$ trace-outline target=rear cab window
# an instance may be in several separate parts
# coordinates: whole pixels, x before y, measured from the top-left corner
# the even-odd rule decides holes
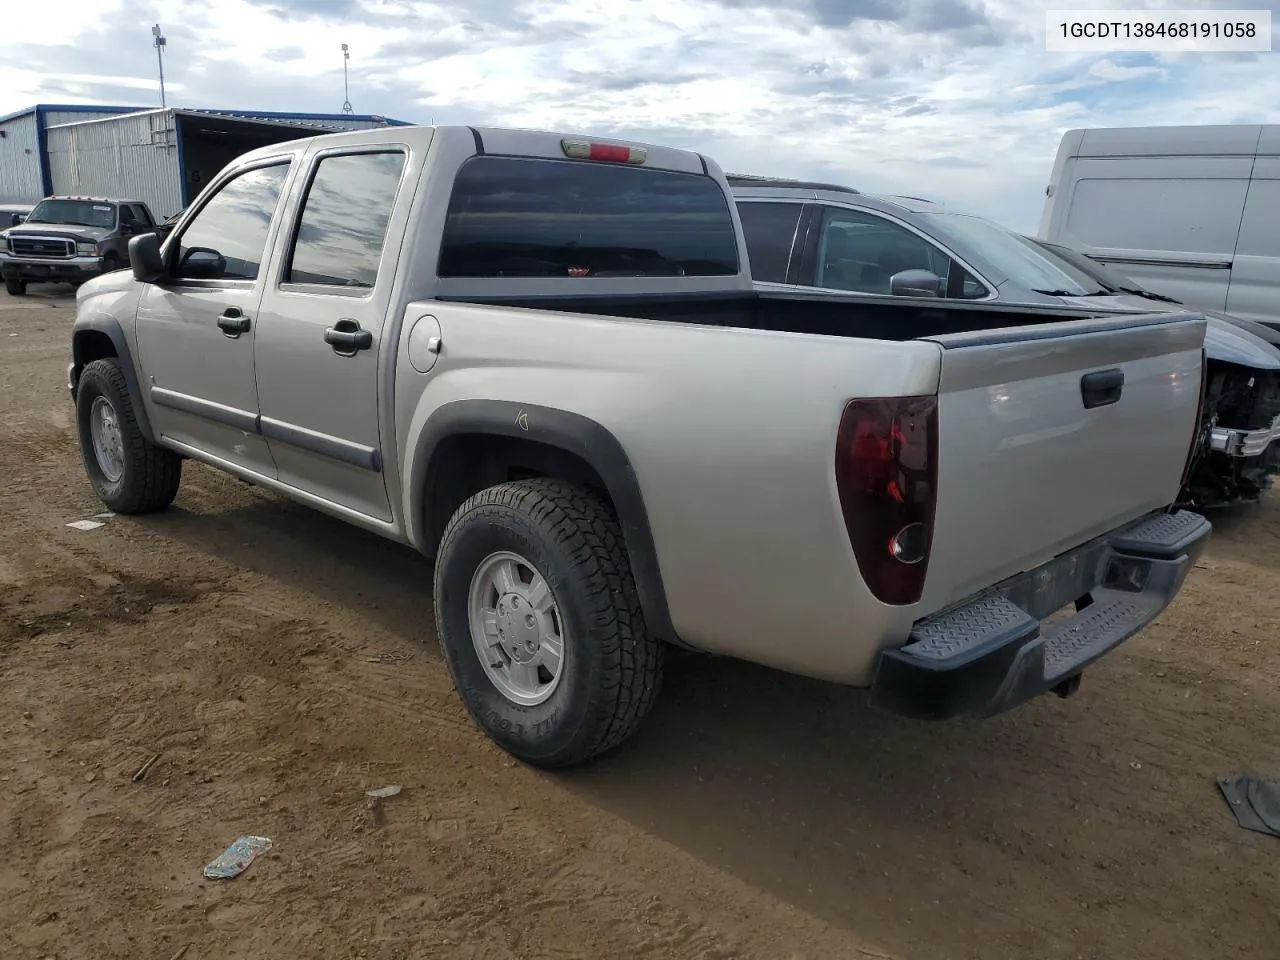
[[[705,175],[579,161],[480,155],[464,162],[455,180],[444,227],[438,270],[440,278],[726,277],[739,274],[738,240],[728,199],[719,182]]]

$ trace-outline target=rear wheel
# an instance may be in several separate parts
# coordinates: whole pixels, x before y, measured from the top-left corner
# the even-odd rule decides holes
[[[22,296],[26,294],[27,286],[27,281],[17,278],[5,278],[5,288],[7,293],[12,296]]]
[[[593,493],[562,481],[541,479],[500,484],[474,495],[459,508],[445,531],[435,565],[436,630],[453,679],[467,710],[488,736],[513,755],[534,765],[551,768],[575,765],[613,749],[629,737],[651,709],[660,686],[665,646],[646,631],[620,530],[608,505]]]
[[[176,453],[151,443],[142,435],[124,375],[116,358],[93,361],[82,371],[76,390],[77,423],[81,453],[94,494],[112,511],[123,514],[144,513],[167,508],[175,498],[181,479],[181,459]]]

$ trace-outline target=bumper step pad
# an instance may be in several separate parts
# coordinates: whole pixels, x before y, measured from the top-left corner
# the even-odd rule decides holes
[[[1156,514],[1065,554],[1036,569],[1009,579],[978,596],[915,624],[906,645],[882,653],[873,685],[876,701],[898,712],[930,719],[966,714],[988,715],[1004,711],[1070,679],[1155,619],[1177,593],[1212,528],[1208,521],[1196,513]],[[1055,587],[1062,595],[1035,597],[1052,610],[1078,602],[1086,604],[1067,619],[1044,624],[1020,605],[1028,595],[1028,578]],[[1085,569],[1096,570],[1096,578],[1082,584],[1078,577],[1054,576],[1055,569],[1076,571],[1081,555],[1091,558]]]

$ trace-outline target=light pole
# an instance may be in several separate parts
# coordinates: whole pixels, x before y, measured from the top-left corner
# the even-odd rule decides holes
[[[152,27],[153,43],[156,49],[159,69],[160,91],[162,104],[162,108],[167,108],[165,93],[164,75],[163,66],[163,51],[166,45],[166,39],[161,32],[161,27],[157,24]]]
[[[349,99],[348,66],[349,57],[348,44],[342,42],[341,47],[344,58],[343,66],[344,72],[344,101],[341,111],[344,114],[353,114],[353,108]]]

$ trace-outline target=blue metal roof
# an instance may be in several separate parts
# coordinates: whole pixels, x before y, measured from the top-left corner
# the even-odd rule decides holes
[[[315,123],[321,123],[333,121],[346,121],[384,123],[390,126],[409,126],[414,124],[409,122],[378,115],[262,111],[212,108],[182,108],[187,112],[200,113],[246,119],[285,120],[294,120]]]
[[[152,108],[140,106],[111,106],[95,104],[37,104],[28,108],[0,117],[0,123],[35,113],[60,112],[73,112],[115,114],[123,114],[143,111]]]
[[[286,121],[292,120],[310,123],[321,123],[335,121],[382,123],[392,126],[409,126],[414,124],[409,122],[377,115],[308,113],[207,108],[174,108],[187,112],[246,119],[260,118],[266,120]],[[114,106],[94,104],[37,104],[28,108],[0,117],[0,123],[35,113],[64,112],[94,113],[108,115],[120,115],[162,109],[154,106]]]

